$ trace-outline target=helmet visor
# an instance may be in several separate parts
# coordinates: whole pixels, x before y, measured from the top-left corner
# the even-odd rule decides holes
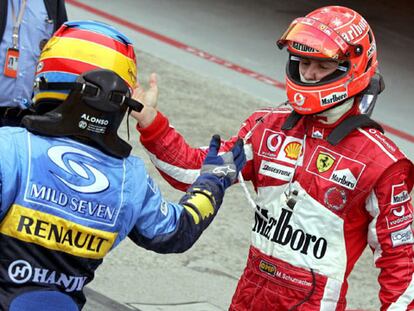
[[[315,19],[309,18],[297,18],[292,23],[288,29],[278,41],[278,46],[283,47],[288,42],[295,42],[306,47],[305,48],[309,49],[302,52],[312,52],[309,48],[313,49],[329,58],[336,59],[345,59],[348,55],[349,44],[335,31],[331,28]]]

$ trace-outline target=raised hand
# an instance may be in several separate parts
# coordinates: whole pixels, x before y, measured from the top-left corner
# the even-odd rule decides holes
[[[149,78],[149,88],[145,89],[138,81],[135,87],[132,98],[144,105],[144,109],[140,112],[132,111],[131,116],[136,119],[140,127],[146,127],[151,124],[154,119],[156,115],[156,109],[158,101],[158,84],[157,77],[156,73],[152,73]]]

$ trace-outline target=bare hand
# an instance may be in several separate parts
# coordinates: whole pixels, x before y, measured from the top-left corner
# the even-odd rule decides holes
[[[158,86],[157,77],[156,73],[152,73],[149,78],[149,87],[146,91],[143,86],[137,82],[133,94],[132,98],[142,103],[145,106],[141,112],[132,111],[131,116],[136,119],[140,127],[146,127],[150,125],[154,119],[156,115],[156,110],[158,98]]]
[[[138,82],[137,83],[134,90],[133,95],[133,99],[134,99],[142,103],[147,106],[152,107],[156,109],[157,108],[158,92],[158,86],[157,75],[156,73],[152,73],[149,78],[149,86],[148,90],[145,90],[143,86]]]

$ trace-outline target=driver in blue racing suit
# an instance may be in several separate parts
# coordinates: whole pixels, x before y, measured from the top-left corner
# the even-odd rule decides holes
[[[201,175],[189,188],[178,204],[165,201],[157,186],[148,174],[141,159],[130,155],[131,147],[116,134],[127,109],[140,111],[146,107],[131,98],[131,90],[135,82],[136,68],[134,51],[128,38],[106,24],[88,21],[66,22],[54,35],[42,52],[37,70],[34,106],[35,114],[24,117],[21,127],[0,127],[0,249],[0,310],[21,311],[81,310],[85,303],[84,288],[94,277],[94,273],[106,254],[128,236],[139,246],[161,253],[183,252],[191,247],[215,216],[222,202],[225,189],[234,183],[245,161],[242,141],[237,142],[231,151],[218,156],[220,138],[214,135],[210,144],[210,151],[201,170]],[[67,44],[76,44],[76,49],[67,49]],[[96,52],[93,61],[90,50]]]

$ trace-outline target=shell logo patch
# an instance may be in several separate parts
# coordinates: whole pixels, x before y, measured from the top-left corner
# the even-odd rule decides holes
[[[286,157],[293,160],[297,160],[300,154],[301,150],[301,144],[298,142],[290,142],[289,145],[288,143],[284,149]]]

